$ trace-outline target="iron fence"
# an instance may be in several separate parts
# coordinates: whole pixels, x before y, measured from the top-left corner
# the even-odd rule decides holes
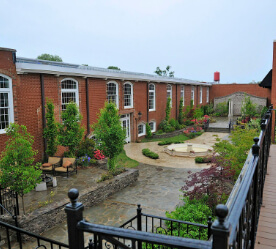
[[[18,195],[17,193],[9,188],[0,188],[0,202],[1,206],[0,207],[0,211],[1,215],[3,215],[5,211],[2,207],[3,207],[11,213],[12,213],[15,215],[19,215],[19,210]]]
[[[183,237],[202,240],[206,240],[210,238],[211,234],[211,229],[212,221],[210,216],[208,219],[208,225],[207,225],[172,219],[168,218],[149,214],[142,213],[142,209],[139,203],[137,209],[137,214],[119,227],[124,228],[135,230],[154,233],[167,235],[179,237]]]

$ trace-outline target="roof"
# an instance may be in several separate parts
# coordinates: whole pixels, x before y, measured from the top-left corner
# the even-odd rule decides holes
[[[264,88],[270,88],[271,90],[272,80],[272,69],[271,69],[259,85],[260,86]]]
[[[17,57],[16,62],[16,69],[18,74],[29,73],[41,73],[59,75],[74,76],[89,77],[109,79],[115,79],[128,80],[141,81],[167,83],[178,84],[201,85],[209,86],[213,83],[205,83],[198,81],[180,78],[169,77],[133,72],[125,71],[86,66],[75,64],[66,63],[62,62],[48,61],[36,59],[30,59],[21,57]]]

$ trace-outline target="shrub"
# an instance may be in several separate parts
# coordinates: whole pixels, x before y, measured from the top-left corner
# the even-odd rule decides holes
[[[170,212],[166,212],[166,217],[171,219],[180,220],[188,222],[197,223],[207,225],[208,223],[208,218],[212,215],[212,211],[206,204],[207,195],[205,197],[199,200],[190,200],[188,197],[184,198],[185,204],[182,206],[178,206],[174,211]],[[183,224],[167,221],[166,225],[169,231],[172,231],[172,235],[175,236],[190,238],[199,238],[199,234],[201,240],[208,240],[208,233],[207,229],[199,230],[199,227]]]
[[[86,155],[92,158],[93,156],[94,158],[95,141],[93,139],[85,138],[85,139],[81,141],[78,149],[76,155],[78,156],[76,157],[81,157]]]
[[[105,157],[102,152],[101,150],[97,150],[95,151],[94,152],[94,158],[97,160],[101,160],[105,158]]]
[[[166,141],[162,141],[157,144],[160,146],[165,145],[169,145],[173,143],[170,141],[168,141],[164,140]]]
[[[157,153],[153,152],[147,148],[146,148],[142,150],[143,155],[144,155],[150,158],[154,159],[158,159],[159,157],[159,155]]]
[[[184,116],[183,107],[184,109],[183,105],[183,101],[184,101],[182,97],[180,100],[179,107],[179,111],[178,120],[179,124],[181,124],[182,125],[184,121]]]
[[[169,121],[171,110],[171,98],[168,98],[167,100],[166,107],[166,111],[165,109],[166,113],[166,117],[165,120],[168,121]]]
[[[70,104],[67,104],[66,108],[62,113],[62,120],[63,120],[62,124],[59,124],[59,129],[58,140],[60,145],[64,146],[69,148],[67,155],[68,156],[74,157],[76,153],[77,148],[79,147],[80,143],[82,140],[84,132],[84,129],[81,125],[81,120],[82,118],[79,112],[79,109],[76,103],[72,102],[68,103]]]
[[[149,124],[147,122],[146,125],[146,138],[151,138],[152,136],[151,128]]]
[[[194,122],[189,120],[185,120],[187,121],[184,121],[184,125],[189,126],[194,125]]]
[[[118,110],[115,104],[106,102],[104,108],[100,112],[99,118],[97,123],[92,126],[94,133],[96,137],[100,142],[99,147],[103,152],[105,156],[109,157],[108,162],[109,170],[114,170],[115,166],[116,157],[122,152],[125,141],[125,135],[126,137],[125,130],[121,127],[120,117],[118,113]]]
[[[261,118],[263,118],[265,114],[268,110],[268,107],[264,106],[261,111]]]
[[[58,133],[57,124],[55,120],[54,113],[54,105],[52,101],[50,100],[48,100],[46,106],[46,126],[44,129],[44,138],[46,139],[47,145],[46,154],[49,156],[54,156],[57,150],[57,135]]]
[[[218,103],[215,110],[216,113],[214,114],[217,116],[227,116],[228,112],[228,102],[221,102],[223,103]]]
[[[159,125],[159,129],[160,129],[165,132],[170,132],[174,130],[174,129],[169,123],[167,120],[162,120]]]
[[[250,97],[249,96],[245,96],[244,101],[242,103],[241,112],[243,116],[248,117],[250,118],[248,119],[250,119],[256,115],[257,113],[257,104],[255,104],[252,102]]]
[[[195,157],[195,163],[209,163],[213,160],[212,159],[211,157]]]

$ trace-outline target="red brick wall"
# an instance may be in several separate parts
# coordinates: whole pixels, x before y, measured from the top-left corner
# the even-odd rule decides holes
[[[268,99],[268,104],[272,103],[271,102],[271,98],[270,89],[259,87],[258,84],[218,84],[211,87],[210,88],[210,100],[213,101],[215,97],[222,97],[237,92],[245,92],[252,95],[260,97],[263,97]]]

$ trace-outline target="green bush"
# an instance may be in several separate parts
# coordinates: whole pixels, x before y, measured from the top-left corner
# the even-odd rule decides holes
[[[174,126],[173,128],[167,120],[162,120],[159,125],[159,129],[160,129],[165,132],[169,132],[174,131]]]
[[[82,140],[80,144],[78,149],[77,150],[77,154],[76,152],[77,157],[88,156],[92,158],[94,157],[95,143],[96,142],[92,139],[86,138],[83,140]]]
[[[261,111],[261,118],[263,118],[265,114],[268,110],[268,107],[264,106]]]
[[[190,126],[194,125],[194,122],[189,120],[187,120],[183,123],[185,124],[183,125]]]
[[[124,168],[116,168],[112,170],[110,170],[106,173],[104,173],[102,174],[100,179],[97,182],[97,183],[102,182],[106,180],[112,179],[113,177],[122,173],[126,171]]]
[[[198,163],[204,163],[204,161],[203,157],[195,157],[195,162]]]
[[[206,200],[207,196],[199,200],[189,200],[189,198],[184,199],[186,205],[176,207],[175,211],[170,212],[166,212],[166,216],[171,219],[181,220],[183,221],[202,224],[207,225],[208,217],[212,217],[212,211],[206,204]],[[179,228],[179,223],[173,222],[172,224],[168,221],[166,225],[169,231],[172,231],[173,236],[177,236],[189,238],[199,238],[200,233],[200,240],[208,240],[208,233],[207,229],[201,230],[199,232],[199,227],[193,226],[189,226],[189,230],[186,224],[181,224]]]
[[[228,112],[228,102],[221,102],[223,103],[218,103],[215,110],[216,114],[216,116],[227,116]]]
[[[157,144],[160,146],[165,145],[169,145],[173,143],[170,141],[168,141],[164,140],[166,141],[162,141]]]
[[[147,122],[146,125],[146,138],[151,138],[152,136],[151,128],[149,124]]]
[[[146,148],[142,150],[143,155],[147,156],[148,157],[154,159],[158,159],[159,157],[159,155],[158,154],[153,152],[147,148]]]

